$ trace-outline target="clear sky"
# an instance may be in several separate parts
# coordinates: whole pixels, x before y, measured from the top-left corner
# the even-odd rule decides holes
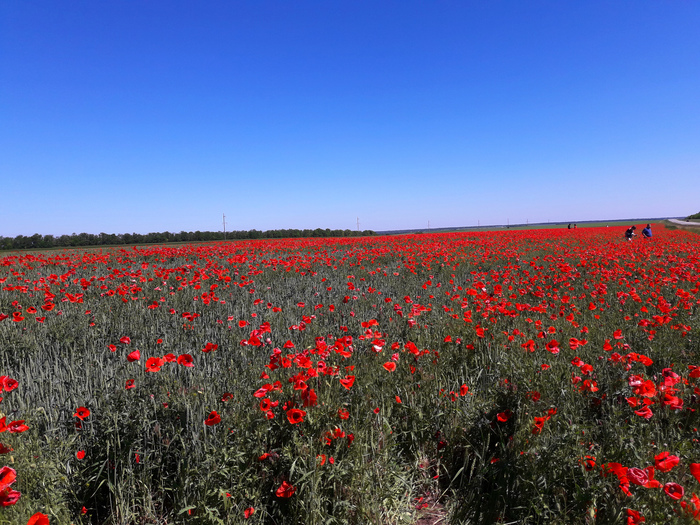
[[[569,1],[255,0],[248,1],[106,0],[45,1],[3,0],[0,4],[0,235],[219,230],[225,212],[229,230],[292,228],[354,228],[382,230],[486,224],[675,216],[700,212],[700,2],[688,0]]]

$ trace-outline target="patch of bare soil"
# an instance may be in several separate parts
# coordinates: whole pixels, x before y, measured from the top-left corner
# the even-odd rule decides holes
[[[447,511],[444,505],[435,499],[427,496],[421,503],[422,508],[418,511],[418,519],[415,523],[415,525],[447,525]]]

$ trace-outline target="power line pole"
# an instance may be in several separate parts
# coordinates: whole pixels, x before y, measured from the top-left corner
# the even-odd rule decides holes
[[[225,214],[223,214],[223,225],[224,241],[226,241],[226,223]]]
[[[360,224],[359,217],[357,217],[357,230],[359,233],[360,229]]]

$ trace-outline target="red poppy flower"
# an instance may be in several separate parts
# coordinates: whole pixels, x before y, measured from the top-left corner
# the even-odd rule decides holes
[[[646,419],[650,419],[653,415],[653,413],[649,407],[647,406],[646,406],[641,409],[634,412],[637,415]]]
[[[218,424],[221,422],[221,418],[219,414],[215,411],[212,411],[204,422],[205,425],[209,426],[213,426]]]
[[[534,417],[532,433],[534,434],[538,434],[542,431],[546,418],[544,417]]]
[[[355,376],[351,375],[349,375],[344,378],[342,378],[339,380],[342,386],[347,389],[349,390],[353,385],[355,380]]]
[[[693,463],[689,465],[689,467],[690,473],[694,476],[696,480],[700,483],[700,463]]]
[[[680,397],[674,396],[667,392],[663,396],[662,402],[666,406],[673,410],[680,410],[683,408],[684,402]]]
[[[348,410],[344,408],[340,408],[339,410],[338,408],[338,415],[341,420],[346,420],[349,418],[349,414],[350,415]]]
[[[174,362],[178,359],[177,358],[174,354],[170,353],[167,354],[163,356],[163,360],[166,362]]]
[[[1,492],[8,488],[16,479],[16,471],[10,467],[5,466],[0,469],[0,492]]]
[[[262,398],[266,396],[269,391],[273,389],[273,388],[271,384],[265,384],[254,393],[254,397],[258,398]]]
[[[55,305],[52,303],[47,303],[43,305],[42,306],[41,308],[46,311],[51,311],[54,309]]]
[[[149,372],[158,372],[161,368],[164,363],[163,359],[156,357],[152,357],[147,360],[146,365],[146,370]]]
[[[556,355],[560,352],[559,343],[559,342],[555,340],[552,340],[546,344],[546,349],[550,352]]]
[[[392,372],[396,370],[396,364],[393,362],[386,362],[383,366],[387,371]]]
[[[681,507],[685,510],[687,514],[695,518],[700,522],[700,498],[695,494],[690,498],[690,503],[682,502],[680,503]]]
[[[536,344],[535,344],[534,340],[530,339],[520,346],[530,353],[535,352],[536,348]]]
[[[635,467],[630,467],[627,472],[627,476],[630,482],[634,484],[643,486],[647,484],[649,480],[648,476],[646,471]]]
[[[627,525],[639,525],[646,520],[637,511],[627,508]]]
[[[20,492],[9,488],[4,491],[0,492],[0,505],[4,507],[14,505],[17,503],[21,496]]]
[[[76,452],[76,455],[77,459],[81,460],[85,458],[86,453],[84,450],[80,450]]]
[[[232,394],[227,392],[228,393],[224,393],[221,400],[223,401],[221,402],[225,402],[230,400],[233,399],[233,395]]]
[[[592,456],[587,455],[586,457],[579,461],[583,464],[583,465],[586,471],[591,471],[595,468],[596,462],[596,458]]]
[[[136,349],[127,355],[127,361],[132,362],[139,361],[140,359],[140,350]]]
[[[633,387],[633,392],[637,395],[645,397],[654,397],[657,392],[654,382],[650,380],[645,380],[640,385]]]
[[[255,510],[253,507],[249,507],[244,510],[244,518],[247,519],[254,514]]]
[[[497,418],[499,422],[505,422],[509,420],[512,415],[512,411],[508,409],[504,411],[497,414]]]
[[[85,407],[81,406],[76,409],[76,411],[73,416],[80,418],[78,419],[84,420],[88,417],[89,417],[91,413],[90,410]]]
[[[570,348],[574,351],[578,348],[587,344],[587,340],[579,340],[576,338],[570,338],[569,343]]]
[[[679,463],[679,459],[677,456],[673,455],[666,451],[659,454],[655,456],[655,464],[656,468],[662,472],[668,472]]]
[[[674,500],[678,500],[682,499],[684,495],[684,491],[683,487],[676,483],[671,482],[664,484],[664,492],[670,497]]]
[[[108,349],[112,352],[116,352],[117,348],[115,345],[111,344],[109,346],[108,344]]]
[[[183,354],[177,357],[177,363],[183,366],[188,367],[194,367],[193,361],[193,357],[189,354]]]
[[[0,392],[4,388],[5,392],[10,392],[18,387],[19,384],[18,381],[7,376],[1,376],[2,381],[0,383]]]
[[[280,498],[288,498],[292,496],[296,491],[296,487],[291,486],[285,479],[276,491],[276,496]]]
[[[28,521],[26,525],[50,525],[48,516],[40,512],[38,512],[31,516]]]
[[[218,344],[214,344],[209,342],[207,342],[205,346],[206,347],[201,350],[206,353],[217,350],[218,348]]]
[[[297,424],[303,422],[307,412],[299,409],[293,408],[287,411],[287,418],[291,424]]]
[[[135,386],[135,380],[133,379],[128,379],[125,384],[125,389],[133,389]]]
[[[532,401],[536,402],[540,400],[541,396],[541,394],[537,391],[529,391],[528,393],[527,391],[527,395]]]
[[[463,384],[460,388],[460,396],[466,396],[469,390],[469,387],[465,384]]]
[[[120,343],[125,344],[130,344],[131,340],[130,337],[126,336],[120,338]]]
[[[644,485],[645,488],[658,488],[661,486],[660,482],[654,479],[655,472],[654,471],[654,467],[649,466],[644,469],[647,474],[648,481]]]

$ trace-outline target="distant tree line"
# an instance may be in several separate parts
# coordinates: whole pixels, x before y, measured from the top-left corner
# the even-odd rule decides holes
[[[226,232],[225,237],[223,232],[202,231],[173,233],[165,232],[142,234],[135,233],[113,234],[102,233],[98,234],[85,233],[56,236],[35,234],[31,236],[19,235],[13,238],[0,236],[0,250],[33,249],[39,249],[61,247],[78,247],[108,245],[127,245],[178,242],[195,242],[233,240],[264,239],[334,237],[352,237],[377,235],[374,231],[333,230],[318,228],[314,230],[285,229],[261,231],[255,230]]]
[[[700,219],[700,212],[697,213],[692,215],[691,215],[686,218],[686,220],[696,219]]]

